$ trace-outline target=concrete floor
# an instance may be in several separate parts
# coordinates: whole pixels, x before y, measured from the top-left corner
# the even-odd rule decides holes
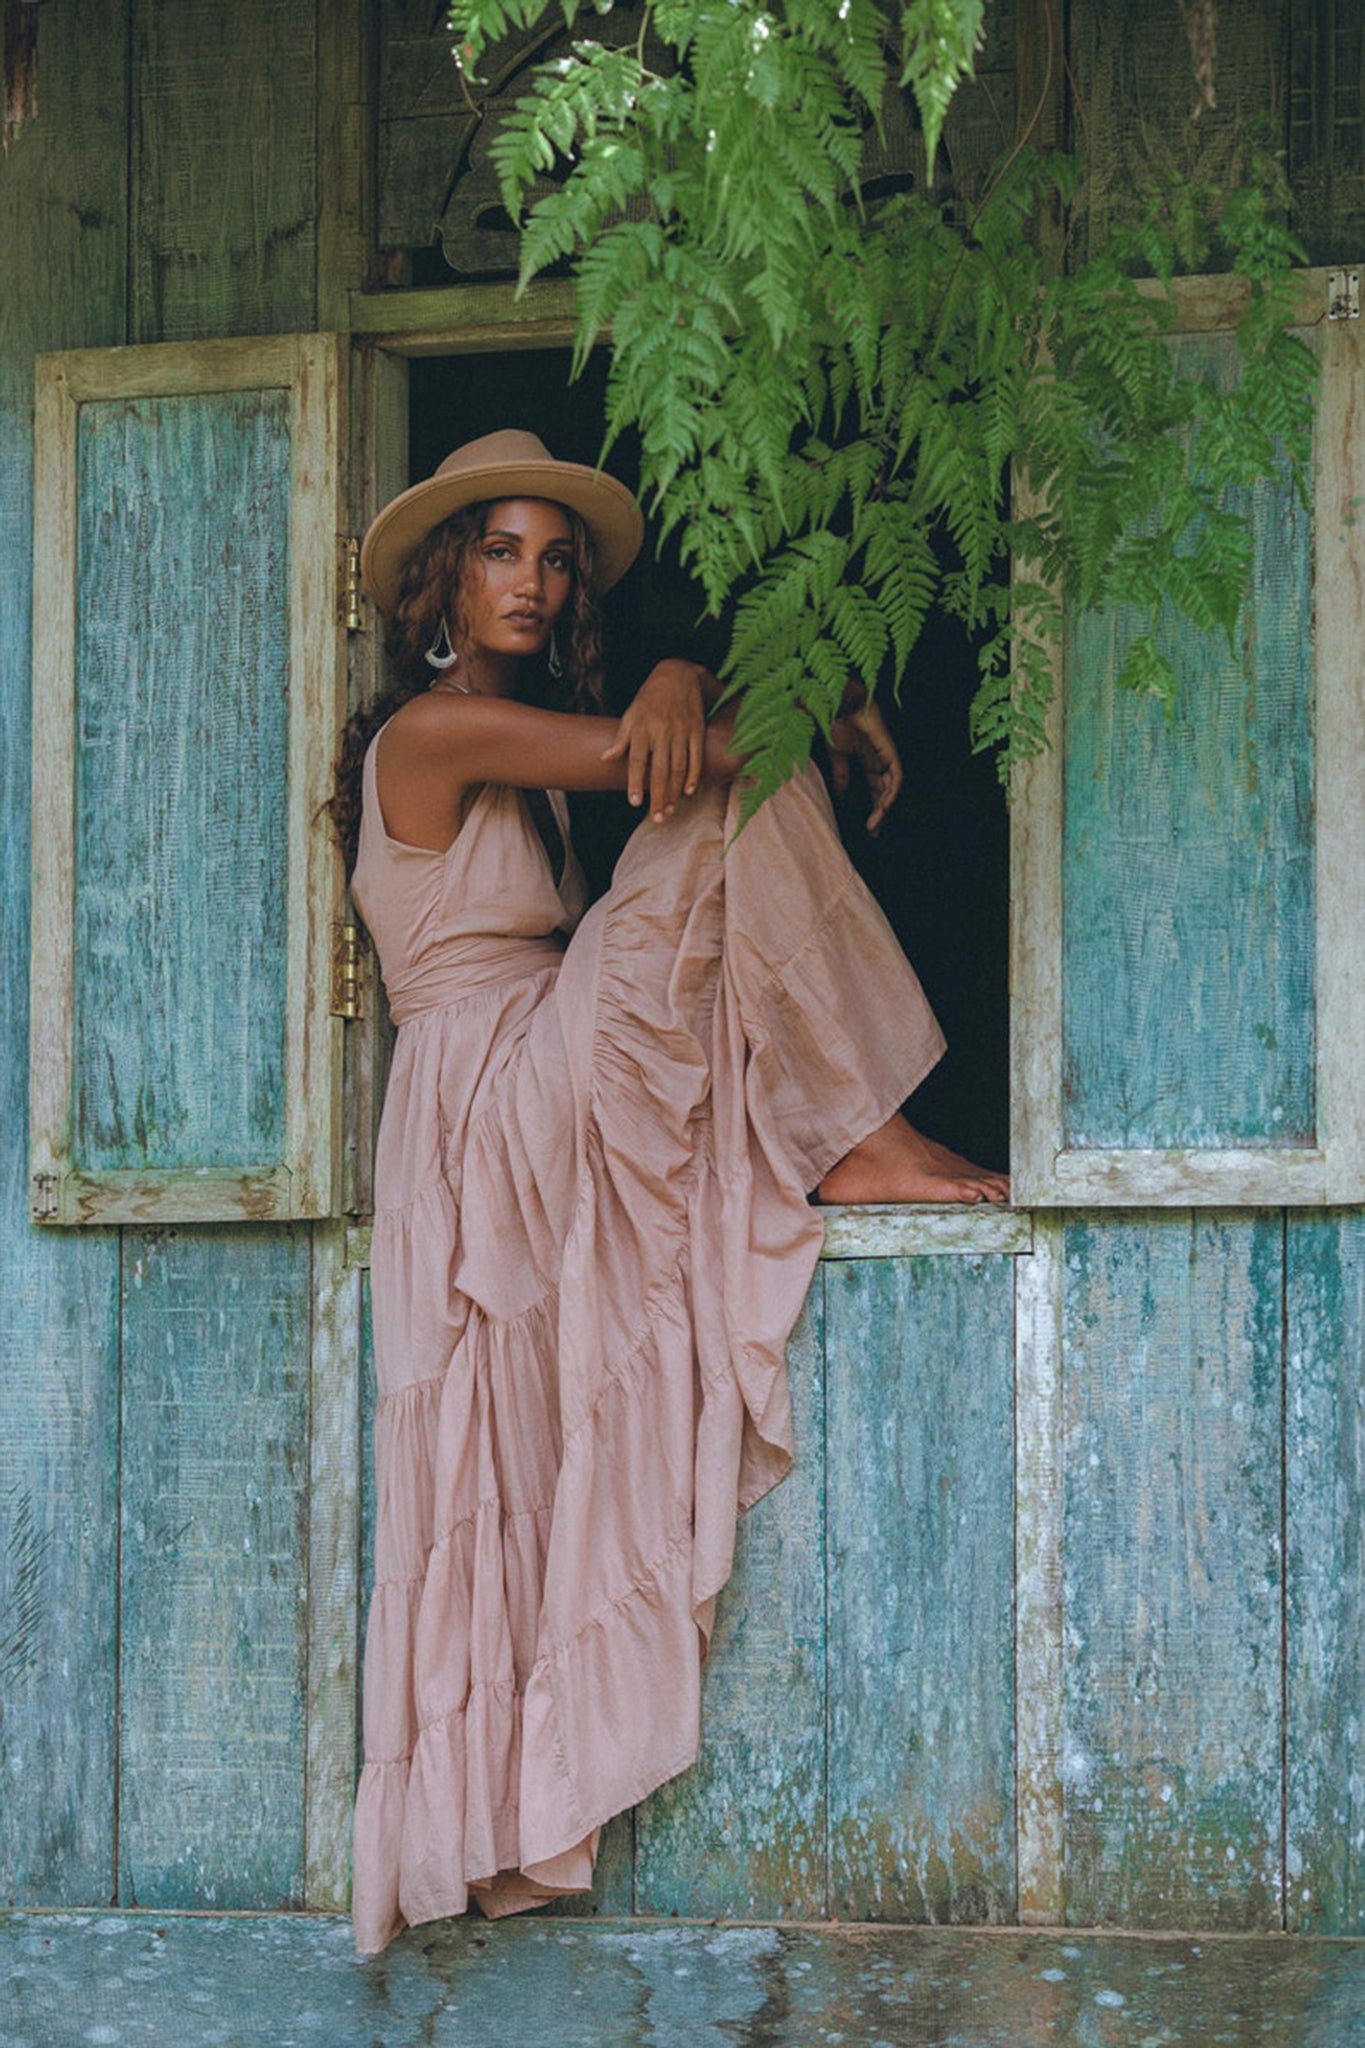
[[[1365,2048],[1365,1941],[1053,1934],[874,1927],[817,1928],[521,1919],[492,1926],[477,1919],[408,1933],[381,1958],[362,1965],[353,1956],[346,1922],[317,1916],[185,1916],[74,1912],[0,1914],[0,2048],[426,2048],[790,2048],[1034,2048],[1034,2044],[1080,2044],[1080,2048],[1358,2048]]]

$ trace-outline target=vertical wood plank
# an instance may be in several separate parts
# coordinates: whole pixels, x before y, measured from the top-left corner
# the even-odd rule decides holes
[[[1314,541],[1316,559],[1317,755],[1317,1020],[1320,1048],[1320,1128],[1330,1156],[1325,1200],[1359,1202],[1365,1195],[1365,1093],[1359,1082],[1365,1063],[1365,936],[1361,929],[1361,877],[1365,870],[1365,668],[1359,656],[1365,637],[1365,554],[1359,512],[1365,497],[1365,437],[1361,433],[1365,386],[1365,345],[1358,322],[1335,322],[1319,335],[1321,382],[1315,442]]]
[[[360,396],[349,412],[351,467],[350,532],[360,535],[380,508],[409,484],[409,382],[407,361],[376,347],[352,353],[352,387]],[[378,1125],[394,1035],[372,947],[364,955],[364,1018],[346,1036],[346,1118],[343,1174],[346,1206],[350,1212],[366,1216],[373,1209],[373,1164]],[[372,703],[384,687],[381,620],[368,600],[362,602],[360,630],[349,638],[348,707]]]
[[[1068,1921],[1141,1927],[1264,1928],[1280,1924],[1281,1802],[1281,1401],[1282,1219],[1273,1215],[1088,1217],[1068,1224],[1065,1237],[1066,1871]]]
[[[1005,1923],[1015,1918],[1013,1583],[1012,1259],[967,1256],[855,1262],[826,1267],[830,1911],[843,1918]]]
[[[32,1250],[17,1289],[0,1300],[0,1770],[0,1899],[7,1905],[70,1905],[105,1902],[113,1896],[113,1827],[117,1481],[117,1292],[114,1247],[105,1241]],[[6,1172],[6,1193],[22,1216],[23,1174]],[[33,1235],[25,1218],[19,1225],[17,1250]]]
[[[374,175],[375,129],[373,94],[379,22],[383,10],[363,0],[334,0],[318,13],[317,80],[317,326],[324,331],[345,332],[349,327],[349,296],[364,287],[374,244]]]
[[[1063,1103],[1065,1143],[1083,1149],[1313,1145],[1316,1135],[1314,991],[1314,691],[1312,523],[1287,480],[1257,488],[1250,508],[1255,538],[1253,574],[1236,652],[1172,620],[1161,625],[1157,640],[1183,677],[1171,720],[1156,701],[1114,690],[1112,679],[1139,624],[1125,614],[1074,617],[1068,626],[1063,863]],[[1178,352],[1223,377],[1234,374],[1235,344],[1227,334],[1181,339]]]
[[[345,444],[343,352],[337,337],[315,335],[298,339],[290,493],[288,834],[290,884],[286,979],[290,1027],[285,1038],[286,1097],[301,1112],[293,1119],[288,1153],[294,1215],[335,1214],[341,1182],[342,1021],[331,1013],[331,938],[344,899],[342,863],[322,807],[333,792],[332,763],[346,705],[345,634],[338,603],[337,544],[343,505],[341,469]]]
[[[306,1229],[234,1227],[125,1233],[121,1645],[120,1898],[130,1906],[280,1907],[299,1904],[303,1893],[310,1264]]]
[[[640,1912],[747,1917],[821,1918],[826,1908],[824,1515],[823,1272],[820,1268],[789,1350],[797,1448],[795,1468],[784,1482],[740,1520],[734,1576],[721,1597],[704,1679],[702,1752],[697,1765],[642,1804],[636,1815],[636,1906]]]
[[[1062,1375],[1062,1224],[1056,1216],[1035,1218],[1033,1252],[1015,1260],[1016,1734],[1016,1787],[1019,1920],[1024,1924],[1054,1925],[1063,1919],[1063,1807],[1061,1773],[1064,1694]]]
[[[40,348],[115,343],[123,338],[125,255],[126,10],[122,0],[89,0],[78,35],[43,35],[38,116],[27,124],[0,165],[0,826],[0,1644],[0,1900],[11,1905],[105,1903],[113,1894],[114,1669],[117,1386],[117,1238],[111,1231],[57,1239],[34,1231],[28,1221],[27,1094],[30,819],[33,357]]]
[[[1048,647],[1051,691],[1043,752],[1014,769],[1010,789],[1010,1163],[1013,1200],[1019,1205],[1055,1199],[1055,1160],[1062,1128],[1062,849],[1065,812],[1062,744],[1064,709],[1063,645],[1060,633]],[[1015,485],[1012,508],[1020,519],[1037,515],[1039,498]],[[1014,559],[1011,577],[1027,578],[1038,565]]]
[[[304,1904],[312,1910],[345,1911],[349,1902],[351,1817],[357,1747],[361,1453],[360,1448],[361,1272],[347,1262],[347,1226],[336,1222],[316,1227],[312,1241],[313,1285],[307,1559],[307,1698]]]
[[[316,242],[316,38],[332,32],[330,14],[307,0],[238,0],[228,9],[206,0],[138,0],[134,20],[130,340],[139,341],[308,330],[314,325]]]
[[[1338,1213],[1289,1218],[1287,1249],[1286,1509],[1287,1633],[1287,1919],[1298,1932],[1340,1935],[1365,1933],[1365,1521],[1365,1215]]]
[[[30,1189],[32,1213],[52,1214],[70,1154],[75,991],[70,939],[74,930],[75,862],[75,664],[60,653],[75,637],[75,519],[77,410],[63,376],[49,357],[35,368],[32,489],[33,634],[31,656],[32,702],[41,707],[31,729],[31,860],[27,912],[29,935],[30,1086],[29,1093]]]

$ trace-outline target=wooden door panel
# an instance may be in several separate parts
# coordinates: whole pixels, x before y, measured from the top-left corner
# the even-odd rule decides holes
[[[1077,1924],[1266,1929],[1280,1924],[1281,1818],[1281,1573],[1283,1222],[1279,1215],[1199,1217],[1191,1214],[1079,1218],[1066,1227],[1063,1288],[1065,1645],[1063,1753],[1066,1919]]]
[[[830,1912],[842,1918],[1009,1923],[1015,1916],[1014,1743],[1013,1260],[1002,1255],[854,1261],[826,1266]]]
[[[305,1229],[128,1230],[124,1250],[119,1748],[119,1898],[128,1906],[262,1908],[303,1904],[307,1626],[310,1244]]]
[[[261,1220],[334,1214],[341,1197],[342,1022],[331,1014],[331,955],[341,873],[321,806],[345,701],[337,569],[341,439],[340,354],[335,336],[81,352],[38,360],[35,529],[33,945],[30,1084],[32,1217],[46,1223]]]
[[[1365,581],[1357,507],[1365,490],[1365,447],[1357,427],[1365,364],[1359,322],[1326,320],[1330,277],[1318,271],[1302,276],[1299,332],[1317,351],[1321,375],[1308,505],[1284,481],[1256,489],[1249,506],[1254,542],[1251,582],[1235,647],[1169,622],[1162,641],[1183,679],[1169,719],[1154,702],[1118,693],[1111,683],[1136,622],[1119,615],[1072,618],[1056,657],[1051,750],[1019,771],[1012,819],[1012,1173],[1015,1201],[1040,1207],[1316,1205],[1365,1199],[1365,1011],[1358,988],[1365,945],[1365,685]],[[1235,279],[1181,279],[1173,288],[1179,351],[1233,377],[1240,286]]]
[[[1168,622],[1157,638],[1183,679],[1171,716],[1158,701],[1117,690],[1113,680],[1141,623],[1134,617],[1085,615],[1071,621],[1066,652],[1065,813],[1062,854],[1063,1144],[1074,1151],[1314,1147],[1316,1138],[1312,520],[1287,477],[1249,505],[1256,538],[1254,568],[1237,647]],[[1227,382],[1235,375],[1236,349],[1231,335],[1184,337],[1178,352]]]
[[[71,1105],[77,1156],[89,1171],[248,1169],[283,1155],[287,936],[289,407],[284,389],[111,400],[81,406],[76,443],[80,488],[77,568],[74,1068]]]

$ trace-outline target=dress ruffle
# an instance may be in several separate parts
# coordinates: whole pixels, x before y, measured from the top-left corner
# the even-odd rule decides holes
[[[365,1654],[365,1761],[356,1809],[354,1923],[360,1951],[377,1952],[402,1925],[464,1912],[471,1895],[495,1914],[588,1886],[600,1826],[690,1764],[699,1746],[701,1654],[733,1555],[736,1516],[786,1473],[793,1453],[784,1353],[819,1254],[823,1224],[805,1196],[836,1160],[890,1115],[938,1057],[943,1042],[911,969],[839,846],[823,786],[812,773],[787,786],[734,838],[735,812],[705,792],[665,827],[641,827],[629,842],[608,896],[586,916],[560,962],[423,1012],[400,1029],[385,1103],[372,1262],[378,1376],[376,1577]]]

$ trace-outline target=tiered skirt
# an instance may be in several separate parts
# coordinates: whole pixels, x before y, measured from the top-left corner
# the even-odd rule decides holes
[[[784,1475],[793,1456],[784,1353],[821,1248],[822,1220],[806,1199],[832,1164],[895,1111],[939,1056],[944,1042],[917,980],[838,842],[824,787],[812,771],[783,788],[737,836],[734,800],[704,790],[667,823],[634,833],[607,896],[588,913],[559,962],[440,1002],[401,1026],[389,1081],[378,1158],[371,1280],[377,1377],[375,1578],[364,1657],[365,1760],[355,1816],[354,1929],[361,1953],[378,1952],[402,1925],[463,1913],[472,1897],[493,1915],[589,1886],[600,1826],[692,1763],[699,1745],[701,1655],[732,1560],[736,1517]]]

